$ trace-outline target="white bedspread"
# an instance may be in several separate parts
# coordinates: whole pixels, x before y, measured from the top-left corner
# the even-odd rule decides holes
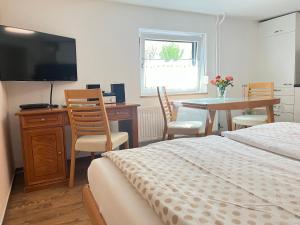
[[[210,136],[203,138],[180,139],[153,144],[143,148],[116,152],[109,152],[104,155],[112,160],[115,164],[124,174],[130,182],[153,209],[165,224],[192,225],[200,224],[221,225],[229,224],[262,225],[300,225],[300,165],[298,161],[280,156],[245,145],[229,139],[216,136]]]
[[[300,123],[279,122],[277,123],[267,124],[256,126],[251,127],[246,129],[242,129],[234,131],[227,131],[222,133],[222,135],[233,140],[246,144],[278,154],[300,160]]]

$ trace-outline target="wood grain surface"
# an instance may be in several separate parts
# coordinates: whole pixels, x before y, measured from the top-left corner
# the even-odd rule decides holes
[[[90,163],[90,158],[83,158],[77,160],[76,176],[77,180],[75,188],[68,188],[68,186],[63,184],[59,184],[55,186],[52,186],[47,189],[26,193],[23,192],[24,185],[22,172],[16,175],[4,220],[3,225],[91,225],[89,218],[82,202],[82,188],[87,183],[86,174],[87,169]]]

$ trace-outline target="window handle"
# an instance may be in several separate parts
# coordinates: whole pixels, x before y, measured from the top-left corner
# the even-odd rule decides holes
[[[141,63],[141,68],[144,69],[145,60],[146,59],[142,58]]]

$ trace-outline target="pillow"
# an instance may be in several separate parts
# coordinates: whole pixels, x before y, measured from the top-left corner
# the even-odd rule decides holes
[[[244,129],[234,131],[230,131],[222,132],[222,136],[248,145],[281,155],[295,159],[300,160],[300,123],[282,122],[277,122],[279,123],[274,123],[259,125]]]

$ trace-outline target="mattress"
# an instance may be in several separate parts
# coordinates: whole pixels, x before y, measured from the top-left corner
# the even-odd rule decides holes
[[[229,224],[252,225],[258,224],[267,225],[292,225],[300,224],[300,161],[290,157],[285,157],[285,148],[276,148],[276,143],[281,143],[283,124],[277,126],[271,125],[267,126],[257,127],[256,134],[271,133],[263,130],[272,129],[272,135],[267,138],[259,139],[255,145],[247,140],[243,144],[243,139],[234,140],[233,135],[229,138],[214,136],[195,138],[178,139],[156,143],[142,148],[119,151],[111,151],[103,154],[105,158],[93,161],[88,171],[88,176],[91,189],[102,214],[108,225],[160,225],[164,224],[173,225],[193,225],[206,224],[225,225]],[[294,127],[286,124],[285,129],[286,138],[293,134],[292,140],[300,140],[300,131]],[[275,143],[265,146],[266,140]],[[295,147],[300,146],[298,142],[294,141]],[[257,145],[265,148],[253,147]]]
[[[176,225],[191,225],[208,224],[223,225],[232,224],[249,225],[253,224],[292,225],[300,224],[300,165],[298,161],[256,148],[230,139],[217,136],[207,136],[209,137],[178,139],[152,144],[142,148],[123,151],[110,151],[103,155],[108,158],[116,165],[131,184],[147,202],[165,224]]]
[[[107,158],[101,158],[99,159],[93,160],[88,170],[88,178],[90,189],[107,224],[108,225],[164,225],[154,211],[127,180],[118,168]]]

